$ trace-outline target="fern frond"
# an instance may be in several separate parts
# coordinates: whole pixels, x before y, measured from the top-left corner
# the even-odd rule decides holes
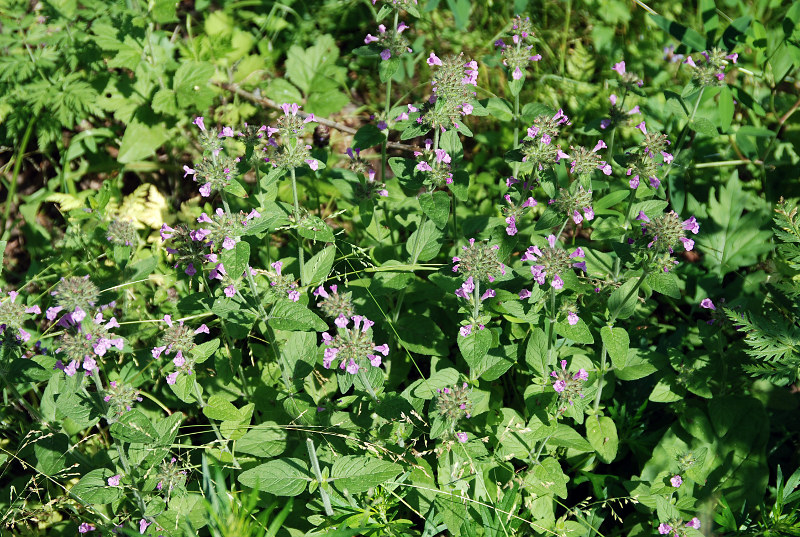
[[[800,365],[800,330],[796,323],[773,312],[769,312],[764,316],[738,312],[724,307],[724,312],[737,328],[745,334],[745,342],[748,347],[745,351],[748,355],[755,359],[755,363],[748,364],[744,367],[746,371],[758,376],[769,377],[774,383],[793,382],[797,377],[797,372]]]
[[[154,185],[146,183],[141,185],[132,193],[126,196],[119,208],[115,212],[116,218],[123,220],[129,220],[137,224],[148,226],[152,228],[160,228],[164,221],[163,215],[167,208],[167,203],[165,198]],[[107,211],[111,206],[109,204]]]

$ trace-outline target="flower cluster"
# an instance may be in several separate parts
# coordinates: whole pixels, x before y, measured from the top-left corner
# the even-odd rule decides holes
[[[139,236],[132,221],[126,221],[115,220],[110,222],[107,229],[107,240],[114,245],[125,246],[133,246],[137,244]]]
[[[477,87],[478,65],[475,60],[464,63],[462,54],[447,57],[443,60],[431,52],[427,60],[428,65],[432,67],[439,67],[435,72],[431,83],[433,87],[432,107],[427,110],[423,116],[416,120],[421,123],[423,122],[435,129],[445,130],[452,125],[458,130],[461,117],[472,113],[474,107],[472,103],[476,94],[472,87]]]
[[[265,274],[270,282],[270,287],[277,296],[282,297],[286,297],[293,302],[297,302],[301,296],[297,288],[297,282],[293,278],[282,273],[283,262],[277,261],[270,264],[272,271],[269,271]]]
[[[368,33],[363,42],[367,45],[375,43],[373,46],[380,50],[380,56],[382,60],[386,61],[393,57],[400,56],[405,53],[411,53],[412,49],[409,46],[409,41],[401,34],[410,27],[403,22],[400,22],[395,30],[388,32],[386,26],[381,23],[378,27],[378,34],[376,37]]]
[[[643,81],[636,74],[627,71],[625,62],[624,60],[615,64],[611,69],[618,73],[621,78],[619,82],[621,87],[627,90],[631,90],[635,87],[639,88],[643,86]]]
[[[699,224],[694,216],[682,222],[678,215],[673,211],[651,219],[641,210],[636,220],[640,221],[643,240],[648,241],[647,247],[657,253],[667,252],[672,255],[674,247],[681,243],[686,251],[691,251],[694,246],[694,240],[687,238],[684,232],[689,231],[696,235],[699,231]]]
[[[559,395],[562,400],[567,402],[572,406],[575,397],[584,398],[582,390],[584,382],[588,381],[588,374],[586,370],[582,368],[576,373],[572,374],[566,370],[567,360],[560,360],[561,370],[555,370],[550,373],[551,377],[555,379],[553,382],[553,388]]]
[[[592,201],[592,190],[585,190],[581,185],[576,188],[573,188],[574,192],[561,188],[558,197],[550,202],[553,207],[560,212],[571,217],[576,226],[584,220],[591,221],[594,217],[594,212],[591,205]]]
[[[499,260],[497,255],[498,245],[490,245],[486,242],[476,242],[474,238],[470,238],[469,245],[462,247],[462,253],[457,257],[452,258],[454,264],[453,268],[453,272],[459,272],[467,278],[473,278],[478,281],[489,282],[494,282],[498,275],[506,275],[505,265]]]
[[[661,183],[657,175],[659,167],[672,162],[674,157],[666,150],[670,142],[664,134],[656,132],[648,132],[644,120],[636,126],[643,134],[644,138],[640,143],[639,147],[628,154],[627,170],[626,174],[630,177],[629,184],[630,188],[637,189],[640,183],[640,177],[647,177],[652,188],[658,189]],[[660,162],[656,160],[658,156],[662,157]]]
[[[560,159],[566,156],[559,147],[552,143],[553,139],[559,135],[561,126],[571,124],[567,115],[560,108],[557,113],[552,116],[546,115],[541,115],[535,118],[532,125],[527,129],[526,136],[522,142],[521,151],[523,155],[522,161],[530,163],[540,170],[553,167]]]
[[[529,17],[522,18],[521,16],[516,16],[512,23],[511,44],[506,44],[502,39],[498,39],[494,44],[500,48],[503,58],[502,63],[509,69],[513,80],[519,80],[523,78],[525,70],[530,62],[541,60],[541,55],[537,54],[532,55],[531,51],[533,47],[534,36],[531,27],[531,22]]]
[[[436,406],[438,414],[446,422],[448,433],[462,443],[468,442],[468,435],[464,432],[456,432],[455,429],[458,422],[463,418],[469,419],[471,416],[472,405],[469,399],[470,390],[468,384],[465,382],[459,386],[447,387],[441,389],[437,389]]]
[[[178,462],[177,458],[172,457],[169,462],[163,461],[156,475],[157,482],[156,487],[157,490],[170,492],[177,487],[181,487],[185,485],[187,472]]]
[[[373,340],[371,328],[375,323],[362,315],[354,315],[349,318],[341,314],[334,322],[338,328],[337,335],[333,337],[327,332],[322,333],[322,337],[325,348],[323,358],[323,366],[329,369],[334,360],[340,360],[339,368],[345,370],[350,374],[355,375],[362,369],[366,369],[368,364],[374,367],[380,367],[382,360],[380,354],[386,357],[389,352],[388,344],[376,345]],[[352,319],[353,327],[347,327]]]
[[[128,385],[124,385],[116,381],[111,381],[104,397],[104,401],[108,404],[109,412],[117,416],[121,415],[132,410],[132,406],[137,402],[141,402],[142,398],[139,391]],[[110,479],[108,484],[111,485]]]
[[[668,521],[670,523],[660,523],[657,529],[658,529],[659,534],[664,535],[672,534],[676,537],[682,537],[686,535],[686,528],[699,529],[701,525],[700,521],[696,516],[689,521],[685,523],[681,520],[677,519]]]
[[[556,161],[566,158],[570,160],[570,173],[580,176],[585,176],[591,173],[596,169],[600,170],[606,175],[610,175],[612,171],[611,165],[605,161],[596,153],[601,149],[608,147],[603,140],[599,140],[595,146],[591,151],[582,146],[575,147],[570,146],[571,155],[565,153],[560,148],[557,150]]]
[[[160,229],[160,233],[162,241],[170,240],[170,246],[166,247],[167,252],[172,255],[175,262],[173,268],[177,268],[180,265],[187,267],[183,270],[187,275],[192,276],[197,273],[197,268],[207,262],[212,262],[216,260],[216,254],[207,254],[205,241],[196,239],[197,234],[194,230],[190,230],[186,225],[181,224],[173,228],[164,223]]]
[[[78,315],[77,323],[84,318],[87,311],[93,308],[101,292],[94,283],[90,281],[89,276],[87,275],[83,277],[76,277],[62,278],[56,288],[51,294],[56,300],[57,306],[49,308],[46,312],[46,316],[48,320],[54,320],[58,313],[65,309],[68,315]],[[71,318],[66,320],[71,323]]]
[[[600,129],[606,129],[613,125],[619,125],[624,124],[628,121],[628,117],[636,114],[640,114],[640,108],[638,105],[634,106],[627,111],[623,110],[623,101],[620,102],[616,94],[612,94],[609,98],[611,105],[609,112],[609,118],[602,119],[600,122]]]
[[[721,86],[725,77],[724,71],[729,61],[735,65],[738,60],[738,53],[733,53],[729,54],[719,49],[715,48],[709,51],[705,51],[701,53],[705,61],[699,60],[695,61],[691,56],[687,56],[683,63],[689,65],[692,69],[693,81],[700,86]]]
[[[113,316],[106,320],[101,311],[97,311],[94,316],[91,316],[78,307],[66,318],[62,319],[62,324],[69,326],[60,337],[56,353],[62,356],[57,362],[55,367],[63,370],[67,376],[74,376],[82,365],[87,375],[92,374],[98,367],[96,358],[104,357],[107,352],[113,348],[121,351],[124,346],[124,339],[109,330],[121,326]]]
[[[488,298],[496,297],[496,292],[492,289],[488,289],[478,297],[474,296],[476,289],[480,289],[476,285],[475,279],[471,276],[466,279],[466,281],[455,291],[455,295],[466,300],[474,307],[474,302],[476,299],[481,303]],[[462,335],[466,336],[470,333],[471,328],[462,327]]]
[[[337,285],[329,285],[330,292],[326,291],[324,286],[320,285],[313,293],[315,297],[321,297],[317,305],[327,317],[338,318],[339,316],[352,317],[354,313],[352,301],[352,293],[339,293]]]
[[[162,345],[154,347],[152,351],[153,358],[159,358],[163,353],[166,357],[171,353],[176,353],[172,360],[176,370],[165,377],[168,384],[175,384],[181,371],[192,375],[193,363],[191,352],[195,347],[194,336],[201,333],[209,334],[209,328],[204,324],[194,330],[185,325],[182,320],[177,323],[173,322],[170,315],[165,315],[163,320],[167,325],[167,329],[162,333],[161,340]]]
[[[547,237],[548,247],[530,246],[521,257],[521,261],[531,261],[535,263],[531,268],[531,272],[536,282],[540,285],[544,285],[549,276],[551,285],[554,289],[562,289],[565,284],[559,275],[574,267],[586,271],[586,265],[584,259],[585,255],[582,248],[578,247],[571,254],[560,248],[556,248],[556,236],[551,234]],[[582,261],[573,261],[580,258]]]
[[[30,340],[31,336],[23,327],[24,323],[30,319],[30,315],[36,314],[37,315],[41,314],[41,310],[38,305],[27,307],[25,305],[15,302],[20,293],[10,290],[8,299],[0,303],[0,333],[5,334],[5,330],[15,329],[17,334],[13,334],[19,342],[26,342]]]
[[[267,139],[265,143],[264,151],[267,155],[265,161],[271,163],[273,167],[287,169],[301,167],[305,162],[314,172],[319,168],[319,162],[311,157],[310,152],[311,146],[303,143],[300,137],[304,134],[305,126],[309,123],[315,121],[314,114],[309,114],[304,118],[299,113],[300,106],[295,103],[285,103],[280,106],[285,114],[278,119],[276,128],[266,127]],[[283,143],[279,145],[278,140],[272,136],[279,135]]]
[[[533,197],[529,197],[520,204],[518,205],[513,201],[511,195],[505,193],[504,198],[508,205],[503,207],[502,210],[507,225],[506,230],[507,235],[512,236],[518,232],[516,225],[519,220],[522,216],[527,208],[536,206],[537,202]]]
[[[421,159],[415,168],[418,172],[422,172],[424,178],[422,182],[432,188],[441,188],[453,182],[453,175],[451,169],[452,158],[444,149],[432,149],[433,140],[425,139],[425,151],[415,151],[414,156]]]
[[[222,191],[225,187],[229,186],[238,174],[237,168],[238,158],[235,159],[227,156],[221,157],[216,156],[211,159],[204,158],[200,163],[194,164],[194,169],[184,164],[184,178],[188,175],[192,175],[194,181],[200,184],[199,193],[204,197],[208,197],[215,192]]]

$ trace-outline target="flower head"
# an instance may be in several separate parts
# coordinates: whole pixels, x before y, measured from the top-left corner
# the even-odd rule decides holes
[[[465,277],[486,282],[492,282],[500,275],[506,275],[505,265],[498,259],[497,252],[500,246],[494,245],[490,245],[486,242],[476,242],[475,239],[469,239],[469,245],[462,247],[462,251],[459,256],[453,258],[453,272],[459,272]]]

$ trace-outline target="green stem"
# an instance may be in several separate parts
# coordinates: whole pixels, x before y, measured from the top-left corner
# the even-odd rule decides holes
[[[690,126],[694,119],[704,93],[705,87],[704,85],[700,90],[699,94],[691,115],[679,138],[675,151],[673,154],[673,159],[668,166],[663,175],[664,180],[668,180],[669,174],[681,151],[685,142],[686,136]]]
[[[375,392],[366,376],[365,372],[364,374],[365,369],[359,366],[358,374],[368,393],[372,399],[376,403],[380,403]]]
[[[36,116],[32,116],[23,135],[19,149],[17,153],[9,188],[8,196],[4,208],[4,214],[2,223],[0,223],[0,227],[3,231],[2,236],[3,240],[7,240],[11,227],[6,228],[6,224],[10,216],[11,206],[15,201],[17,186],[17,182],[26,149],[30,139],[36,118]]]
[[[555,235],[556,239],[560,239],[559,238],[563,232],[571,217],[569,216],[568,215],[566,219],[560,228],[558,233]]]
[[[226,440],[222,436],[216,424],[209,418],[209,422],[221,446],[221,450],[231,454],[233,466],[237,469],[241,468],[236,458],[230,450],[228,449]],[[201,410],[207,405],[202,396],[202,393],[195,379],[191,378],[195,396],[200,405]]]
[[[300,225],[300,211],[295,168],[291,168],[292,189],[294,201],[294,211],[295,225]],[[300,269],[301,281],[301,285],[308,285],[305,280],[304,259],[304,253],[302,243],[302,238],[298,235],[298,257]]]
[[[473,299],[474,303],[473,314],[473,321],[477,321],[478,317],[479,318],[481,306],[480,299],[480,281],[478,278],[474,283]]]
[[[259,313],[267,326],[267,330],[269,331],[269,317],[261,304],[260,297],[253,277],[248,268],[246,271],[247,279]],[[291,382],[288,374],[286,370],[286,365],[283,360],[282,356],[278,349],[278,347],[274,342],[274,338],[269,334],[264,334],[271,340],[270,343],[275,351],[284,384],[287,390],[291,393]]]
[[[556,292],[555,288],[551,286],[550,291],[550,297],[548,325],[547,350],[547,366],[551,368],[553,363],[552,355],[555,345],[555,340],[554,326],[556,318],[555,312]]]
[[[620,303],[608,319],[607,326],[612,328],[617,317],[632,296],[638,293],[638,291],[648,274],[648,270],[643,270],[642,274],[637,280],[635,284]],[[600,368],[598,372],[598,387],[594,403],[594,411],[596,415],[598,413],[604,382],[604,375],[606,370],[607,360],[607,349],[605,343],[603,343],[601,353],[601,361]]]
[[[323,476],[320,468],[318,459],[316,454],[314,442],[310,437],[306,441],[307,448],[313,471],[319,484],[319,489],[325,512],[327,516],[333,516],[334,514],[331,504],[329,495],[323,486],[328,482]]]

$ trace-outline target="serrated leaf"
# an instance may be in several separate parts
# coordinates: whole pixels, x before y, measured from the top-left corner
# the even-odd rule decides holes
[[[217,338],[203,343],[196,346],[191,350],[191,354],[194,359],[195,363],[202,363],[212,356],[219,347],[221,341]]]
[[[624,328],[604,326],[601,330],[601,338],[615,369],[622,369],[626,365],[630,340],[627,332]]]
[[[718,136],[718,132],[712,121],[705,118],[700,117],[695,119],[688,125],[691,129],[699,133],[712,137]]]
[[[425,222],[421,229],[415,230],[406,242],[406,249],[412,260],[424,262],[432,259],[439,251],[441,247],[441,241],[443,234],[431,220]]]
[[[547,355],[548,343],[546,333],[540,328],[534,328],[529,339],[526,351],[526,362],[532,367],[535,372],[544,377],[549,373],[549,368],[547,362]]]
[[[617,455],[619,441],[617,434],[617,430],[614,421],[608,417],[589,416],[586,421],[587,438],[601,460],[606,463],[611,463]]]
[[[436,226],[440,230],[446,228],[450,214],[450,199],[446,192],[442,191],[435,191],[431,195],[425,194],[421,195],[419,199],[420,206],[424,212]]]
[[[250,244],[244,241],[241,241],[235,244],[235,247],[229,250],[223,250],[220,256],[221,261],[228,275],[232,278],[240,278],[249,265],[250,251]]]
[[[269,315],[269,323],[273,328],[278,330],[301,331],[315,331],[320,332],[328,329],[328,325],[318,316],[304,305],[288,300],[279,300],[273,307]]]
[[[104,468],[99,468],[91,471],[81,477],[80,481],[73,486],[70,492],[82,501],[89,505],[93,504],[100,505],[112,503],[118,500],[122,497],[124,491],[121,486],[114,487],[107,485],[107,479],[114,475],[111,470]]]
[[[634,313],[638,300],[638,293],[637,288],[638,282],[638,278],[631,278],[625,284],[614,290],[609,298],[608,305],[609,314],[616,319],[625,319],[629,317]]]
[[[315,255],[304,264],[304,272],[302,278],[302,285],[307,286],[316,286],[325,281],[333,265],[335,257],[336,250],[333,245],[329,245]]]
[[[285,450],[287,443],[287,437],[286,430],[274,422],[264,422],[253,427],[240,439],[236,443],[236,451],[261,457],[276,457],[281,454]]]
[[[238,480],[242,485],[279,496],[298,496],[306,490],[306,484],[312,480],[309,476],[308,467],[304,461],[294,458],[287,458],[267,462],[240,474]]]
[[[214,66],[207,62],[183,61],[175,73],[173,81],[173,87],[178,105],[182,109],[203,110],[209,107],[213,102],[214,92],[208,85],[215,71]]]
[[[677,299],[681,296],[678,284],[677,276],[672,272],[667,272],[659,271],[648,274],[644,282],[655,291],[667,296]]]
[[[150,420],[140,411],[135,409],[131,411],[124,413],[117,422],[113,423],[109,429],[112,437],[125,442],[138,443],[146,443],[150,444],[159,442],[159,433],[153,426]]]
[[[203,409],[203,414],[210,419],[222,421],[236,421],[241,420],[242,415],[238,409],[229,401],[218,395],[212,395],[208,400],[206,405]]]
[[[335,238],[332,229],[320,217],[309,215],[302,219],[297,229],[299,235],[305,238],[315,241],[330,242],[334,242]]]
[[[728,86],[722,86],[719,97],[719,114],[720,130],[725,134],[730,128],[734,113],[734,103],[732,93]]]
[[[367,491],[371,488],[393,479],[403,471],[402,467],[398,464],[365,456],[345,456],[335,459],[331,469],[331,479],[338,490],[346,490],[353,494]]]
[[[581,319],[574,325],[570,325],[568,322],[560,321],[555,324],[555,330],[558,335],[578,343],[587,344],[592,344],[594,341],[593,337],[586,323]]]
[[[121,163],[126,164],[140,161],[154,154],[156,150],[168,139],[168,131],[160,124],[153,126],[148,126],[134,120],[127,126],[121,142],[117,160]]]
[[[480,365],[492,344],[492,334],[490,330],[486,329],[480,330],[476,328],[465,338],[459,334],[457,342],[462,355],[469,366],[474,370]]]
[[[353,138],[353,143],[351,147],[362,150],[367,149],[383,143],[386,139],[386,135],[373,124],[367,124],[358,129]]]

